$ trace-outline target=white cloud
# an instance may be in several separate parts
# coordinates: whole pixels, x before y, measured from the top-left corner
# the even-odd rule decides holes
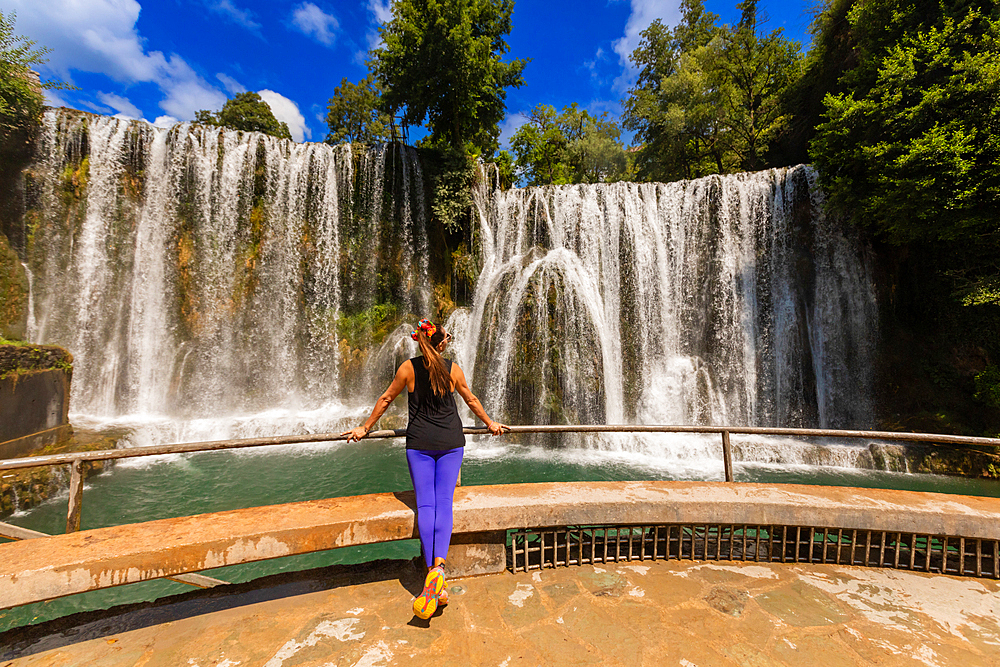
[[[641,40],[640,33],[644,30],[656,19],[662,19],[666,25],[671,26],[676,25],[680,17],[679,0],[631,0],[631,13],[628,19],[623,36],[614,42],[614,51],[619,56],[619,60],[622,67],[622,73],[615,81],[616,88],[622,91],[626,89],[635,81],[637,70],[629,58],[632,53],[638,46]]]
[[[392,20],[391,0],[368,0],[368,7],[374,27],[367,34],[367,38],[369,50],[382,46],[382,40],[379,32],[378,27]],[[361,54],[360,64],[364,64],[364,60],[367,56],[366,52],[365,54]],[[359,60],[357,53],[355,61]]]
[[[234,95],[241,93],[246,92],[246,87],[233,78],[223,73],[217,73],[216,78],[222,83],[229,94]]]
[[[177,123],[181,121],[171,116],[167,115],[157,117],[153,122],[152,125],[159,128],[168,128]]]
[[[205,81],[179,56],[174,55],[170,58],[164,79],[158,82],[166,97],[158,104],[167,114],[182,119],[192,119],[197,111],[202,109],[219,110],[227,100],[226,95]]]
[[[513,135],[520,127],[529,121],[529,117],[522,113],[516,113],[512,114],[508,114],[501,125],[501,134],[499,140],[500,149],[510,149],[510,142]]]
[[[293,11],[292,20],[293,25],[306,35],[312,37],[327,46],[333,46],[339,26],[339,22],[333,15],[327,14],[316,5],[310,2],[304,2]]]
[[[17,32],[50,47],[49,62],[45,67],[68,81],[72,70],[104,74],[122,83],[152,82],[158,86],[165,95],[159,106],[171,116],[191,119],[197,109],[218,108],[225,102],[225,96],[198,75],[180,56],[173,54],[168,57],[159,51],[146,52],[144,42],[135,27],[141,8],[137,0],[45,0],[7,0],[9,7],[17,12]],[[118,109],[123,113],[130,114],[136,110],[133,105],[130,110]]]
[[[133,104],[127,99],[116,94],[100,92],[96,95],[102,103],[116,111],[118,116],[136,120],[144,118],[142,112]]]
[[[109,115],[113,113],[113,110],[111,108],[103,106],[91,101],[87,100],[80,101],[80,105],[90,110],[95,113]]]
[[[262,99],[268,104],[277,120],[281,122],[285,122],[288,126],[294,141],[302,142],[306,136],[311,138],[311,131],[306,124],[303,116],[294,102],[280,94],[270,90],[265,89],[258,92]]]
[[[50,90],[43,90],[43,93],[46,105],[52,107],[66,107],[70,106],[56,91]]]
[[[232,3],[231,0],[218,0],[209,6],[212,10],[228,18],[237,24],[255,33],[259,34],[261,24],[254,20],[254,14],[250,11],[241,9]]]
[[[392,18],[391,0],[368,0],[368,8],[374,16],[378,23],[388,23]]]
[[[92,0],[88,3],[71,0],[51,0],[44,2],[33,0],[10,0],[11,8],[17,12],[17,31],[51,48],[47,67],[63,78],[69,78],[70,69],[102,73],[122,82],[153,81],[166,63],[166,58],[159,52],[146,53],[134,26],[141,10],[137,0]]]

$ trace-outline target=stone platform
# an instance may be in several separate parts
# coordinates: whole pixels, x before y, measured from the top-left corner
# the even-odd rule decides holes
[[[312,592],[290,591],[254,603],[247,597],[227,609],[208,603],[221,597],[193,598],[182,613],[156,623],[148,622],[156,610],[135,610],[132,620],[107,618],[20,647],[23,657],[0,663],[4,667],[55,665],[233,667],[238,665],[266,667],[416,665],[676,665],[689,666],[784,665],[927,665],[1000,666],[1000,581],[841,566],[719,562],[646,561],[487,576],[451,581],[451,603],[426,622],[413,617],[408,604],[423,579],[416,565],[396,564],[361,584],[317,586]]]

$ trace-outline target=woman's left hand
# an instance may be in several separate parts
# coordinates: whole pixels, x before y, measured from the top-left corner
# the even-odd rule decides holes
[[[341,436],[347,436],[347,442],[358,441],[366,436],[369,432],[364,426],[360,426],[353,429],[349,431],[342,433]]]
[[[509,427],[498,422],[492,421],[487,427],[491,434],[495,436],[499,435],[506,431],[509,431]]]

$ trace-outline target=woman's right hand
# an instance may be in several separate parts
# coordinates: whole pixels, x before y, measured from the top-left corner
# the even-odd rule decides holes
[[[347,442],[358,441],[367,435],[370,432],[363,426],[359,426],[349,431],[342,433],[341,436],[347,436]]]
[[[506,431],[509,431],[509,427],[500,423],[495,421],[491,421],[487,427],[490,432],[493,436],[499,435]]]

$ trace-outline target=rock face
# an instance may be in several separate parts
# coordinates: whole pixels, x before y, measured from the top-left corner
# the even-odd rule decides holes
[[[0,337],[16,339],[23,339],[26,334],[28,311],[28,280],[24,269],[5,235],[0,232]]]

